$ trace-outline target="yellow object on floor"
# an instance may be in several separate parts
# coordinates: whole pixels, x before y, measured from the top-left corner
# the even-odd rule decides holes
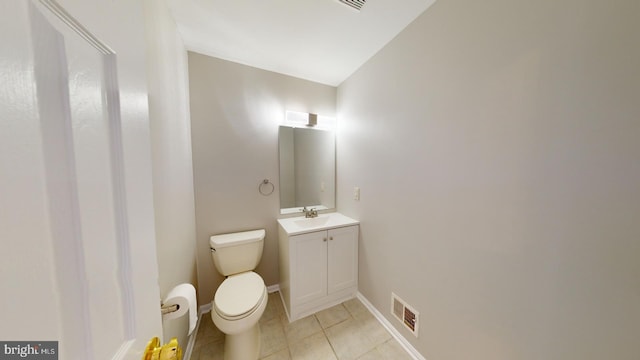
[[[146,347],[143,355],[142,360],[182,360],[182,350],[178,343],[177,338],[172,338],[170,342],[164,345],[160,346],[160,342],[158,337],[153,337],[148,343]]]

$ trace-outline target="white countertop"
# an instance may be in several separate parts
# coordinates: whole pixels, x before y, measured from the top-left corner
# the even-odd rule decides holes
[[[278,223],[289,236],[294,235],[311,232],[335,228],[359,224],[359,221],[336,212],[320,214],[314,218],[305,218],[304,216],[278,219]]]

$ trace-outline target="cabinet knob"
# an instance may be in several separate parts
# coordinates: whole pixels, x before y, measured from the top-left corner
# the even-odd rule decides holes
[[[329,240],[333,240],[333,237],[330,237]]]
[[[323,241],[326,242],[327,240],[327,238],[323,238]]]

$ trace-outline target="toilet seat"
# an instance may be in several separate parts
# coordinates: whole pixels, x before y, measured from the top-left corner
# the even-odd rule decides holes
[[[213,303],[216,312],[223,318],[229,320],[235,320],[243,318],[249,315],[258,308],[268,294],[263,280],[256,272],[250,271],[230,276],[224,280],[218,289],[215,294]]]

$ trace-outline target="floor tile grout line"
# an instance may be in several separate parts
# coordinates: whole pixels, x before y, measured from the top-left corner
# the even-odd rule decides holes
[[[338,355],[333,345],[329,339],[327,335],[326,330],[337,324],[335,324],[326,328],[323,328],[321,324],[321,331],[322,331],[325,338],[325,339],[329,345],[336,359],[339,360]],[[320,324],[319,320],[316,315],[314,315],[318,321]]]
[[[332,343],[329,339],[325,331],[327,329],[322,329],[323,333],[323,334],[333,353],[335,358],[338,360],[339,360],[338,354],[337,353]]]
[[[359,322],[358,318],[362,318],[362,310],[354,303],[346,304],[349,300],[339,304],[347,316],[341,320],[326,327],[323,326],[320,320],[319,313],[312,314],[313,319],[318,325],[326,343],[328,343],[332,353],[336,359],[340,359],[333,343],[331,342],[328,334],[332,328],[348,321]],[[294,354],[291,346],[310,337],[318,334],[318,332],[308,335],[301,339],[297,339],[295,342],[291,342],[284,331],[285,327],[285,323],[281,321],[277,321],[277,325],[282,331],[285,337],[286,351],[290,359],[294,360]],[[216,340],[212,339],[206,343],[196,340],[203,340],[202,335],[206,332],[201,328],[196,336],[200,338],[195,340],[198,346],[197,357],[190,360],[201,360],[201,352],[206,346],[224,342],[224,337]],[[370,342],[373,347],[359,357],[361,357],[371,351],[380,351],[379,348],[387,342],[394,340],[393,335],[391,338],[381,342],[375,341]],[[323,313],[322,317],[327,324],[337,319],[341,319],[343,315],[333,316],[337,314],[329,312],[325,316]],[[280,349],[272,351],[270,354],[266,354],[260,357],[260,359],[268,358],[284,350],[284,347]],[[281,311],[275,310],[277,315],[272,320],[281,320]],[[365,333],[369,340],[375,340]],[[215,326],[213,323],[206,326]],[[389,332],[385,327],[384,332]],[[371,312],[365,306],[365,310]],[[358,298],[357,301],[361,303]],[[363,306],[364,304],[359,304]]]

